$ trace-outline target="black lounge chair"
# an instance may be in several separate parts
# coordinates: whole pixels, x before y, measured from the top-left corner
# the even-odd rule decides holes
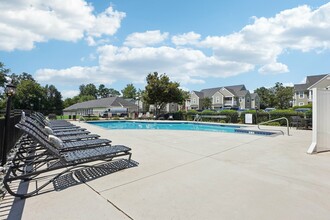
[[[85,130],[85,129],[78,126],[74,125],[71,123],[65,120],[49,120],[43,115],[40,113],[36,112],[32,114],[31,113],[30,117],[40,123],[43,127],[47,126],[52,128],[53,130],[70,129],[75,129],[73,128],[81,129]]]
[[[67,131],[63,130],[65,131],[59,130],[61,131],[55,131],[48,127],[43,127],[41,124],[29,117],[25,116],[21,121],[23,121],[27,123],[29,123],[39,129],[41,132],[49,134],[52,134],[60,137],[65,136],[85,135],[86,135],[90,133],[90,132],[85,130],[83,131],[70,131],[72,130]]]
[[[81,133],[83,134],[77,133],[79,134],[71,134],[73,133],[58,137],[64,142],[82,140],[90,140],[99,138],[100,136],[96,134],[89,134]],[[38,131],[39,132],[47,136],[48,134],[45,130],[43,126],[35,120],[27,116],[24,115],[26,114],[22,114],[22,118],[21,121],[24,122],[29,122],[25,125],[28,126],[32,129],[37,129]],[[33,128],[34,127],[36,128]]]
[[[45,187],[63,175],[75,169],[83,167],[95,167],[90,162],[101,161],[110,161],[114,158],[128,156],[128,159],[125,168],[130,166],[131,156],[131,148],[121,145],[114,145],[100,146],[88,148],[65,151],[49,141],[42,138],[36,133],[34,134],[30,133],[28,137],[24,137],[24,142],[17,143],[19,150],[8,169],[3,182],[6,189],[11,195],[22,198],[29,197],[39,193]],[[24,193],[18,192],[14,192],[11,188],[11,183],[24,181],[37,180],[40,176],[38,175],[63,168],[65,169],[40,185],[36,184],[36,188]],[[50,177],[50,175],[42,176],[42,178]]]
[[[33,137],[39,141],[47,141],[49,140],[49,136],[54,139],[58,138],[58,142],[61,142],[61,151],[65,151],[69,150],[78,149],[88,148],[98,146],[106,146],[110,145],[111,141],[112,140],[104,139],[75,140],[67,141],[65,142],[58,137],[51,135],[47,135],[44,133],[40,132],[34,127],[25,122],[21,122],[15,125],[15,126],[30,136]]]

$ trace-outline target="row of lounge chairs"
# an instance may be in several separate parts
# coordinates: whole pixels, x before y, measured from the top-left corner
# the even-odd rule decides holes
[[[129,167],[131,163],[131,148],[121,145],[112,145],[110,140],[106,139],[100,139],[98,135],[92,134],[85,129],[63,120],[55,121],[48,121],[41,113],[35,113],[29,116],[22,115],[21,121],[15,126],[20,129],[25,133],[16,145],[16,154],[12,159],[4,179],[4,186],[11,195],[23,198],[29,197],[39,193],[42,189],[62,176],[75,169],[83,167],[93,167],[97,161],[103,161],[108,162],[113,160],[114,158],[126,156],[128,157],[123,168]],[[56,170],[60,170],[55,176],[51,175],[52,177],[46,181],[42,180],[42,184],[36,184],[36,187],[29,191],[23,193],[12,190],[11,186],[19,184],[22,181],[35,181],[42,176],[49,176],[47,175],[41,175]],[[104,166],[102,169],[106,169]]]

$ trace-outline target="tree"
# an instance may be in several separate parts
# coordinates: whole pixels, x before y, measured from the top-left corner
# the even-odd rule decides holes
[[[41,98],[38,108],[39,106],[39,109],[45,111],[46,113],[47,114],[52,112],[57,114],[61,114],[62,113],[63,105],[62,96],[61,94],[54,85],[49,85],[51,86],[46,85],[44,89],[45,89],[45,96],[46,100],[42,100]]]
[[[254,93],[257,93],[259,95],[260,99],[260,108],[263,109],[267,108],[268,107],[275,107],[275,96],[273,92],[271,90],[264,87],[257,88],[259,89],[254,90]]]
[[[120,92],[112,88],[110,88],[109,91],[109,96],[113,97],[121,95],[120,94]]]
[[[72,98],[66,98],[63,102],[63,107],[66,108],[76,103],[74,99]]]
[[[0,87],[2,87],[3,89],[0,89],[0,109],[4,108],[5,104],[5,102],[2,92],[2,90],[4,90],[4,85],[6,83],[6,79],[7,73],[9,73],[10,70],[5,68],[5,66],[1,61],[0,64]]]
[[[294,91],[293,87],[284,87],[282,83],[277,82],[273,88],[273,89],[275,93],[275,107],[281,109],[286,109],[290,107],[291,107],[291,103],[294,92]]]
[[[10,71],[10,69],[6,69],[5,66],[1,61],[0,63],[0,87],[4,87],[4,83],[6,82],[6,78],[5,78]]]
[[[80,91],[80,92],[79,96],[93,96],[95,100],[97,97],[98,91],[95,85],[91,83],[90,84],[84,85],[85,84],[80,85],[79,89]]]
[[[104,84],[100,84],[98,90],[98,96],[102,98],[105,98],[109,96],[110,94],[110,90],[107,88],[106,88]]]
[[[260,98],[260,105],[262,109],[266,108],[267,107],[275,107],[279,109],[285,109],[290,107],[293,95],[293,87],[284,87],[282,83],[278,82],[273,87],[266,89],[268,88],[263,87],[256,89],[254,92],[258,94]]]
[[[21,109],[27,109],[38,110],[38,107],[40,103],[39,100],[40,97],[43,101],[44,100],[46,99],[45,92],[44,88],[41,85],[34,81],[30,80],[22,80],[17,86],[15,95],[13,98],[13,102],[14,108]]]
[[[88,95],[78,95],[71,98],[66,98],[63,103],[63,107],[66,108],[77,103],[83,102],[91,100],[94,100],[95,98],[94,96]]]
[[[143,94],[143,100],[148,104],[153,104],[156,108],[156,116],[157,116],[160,109],[164,108],[167,103],[176,103],[181,104],[184,100],[182,91],[179,88],[179,83],[175,82],[171,82],[169,78],[166,74],[163,74],[159,76],[157,72],[153,72],[155,73],[151,73],[146,77],[147,83],[147,84],[145,88],[145,92]]]
[[[202,105],[204,109],[210,109],[212,105],[212,99],[208,97],[204,98],[202,101]]]
[[[136,98],[137,94],[137,91],[133,84],[127,84],[127,86],[122,90],[121,91],[123,95],[123,98]]]
[[[36,82],[32,75],[28,73],[24,72],[22,74],[18,75],[14,73],[11,74],[10,77],[15,84],[17,85],[23,80],[29,80],[35,82]]]

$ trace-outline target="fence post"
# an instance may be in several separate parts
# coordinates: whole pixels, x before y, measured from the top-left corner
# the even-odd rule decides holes
[[[4,139],[2,151],[1,166],[3,166],[7,161],[7,146],[9,142],[9,128],[10,124],[11,108],[11,96],[8,96],[6,109],[5,122],[4,135]]]

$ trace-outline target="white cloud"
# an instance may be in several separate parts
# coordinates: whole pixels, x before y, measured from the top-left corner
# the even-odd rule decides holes
[[[148,31],[141,33],[133,33],[127,36],[127,37],[124,43],[125,46],[136,47],[143,47],[156,45],[163,42],[163,41],[167,39],[169,34],[167,32],[163,33],[162,34],[159,30],[155,30],[153,31]]]
[[[121,24],[121,20],[126,16],[126,14],[122,12],[114,11],[112,7],[108,7],[105,11],[97,15],[94,20],[93,24],[89,30],[88,31],[89,36],[100,37],[103,35],[107,35],[111,36],[111,35],[115,34],[120,27]]]
[[[76,67],[60,70],[43,69],[38,71],[36,79],[43,82],[56,81],[63,84],[68,83],[72,86],[78,86],[83,83],[110,83],[121,80],[136,83],[143,83],[147,74],[155,71],[169,75],[172,80],[179,81],[182,85],[204,83],[206,77],[223,78],[233,76],[252,71],[256,69],[262,74],[288,73],[289,68],[286,64],[279,61],[279,57],[287,50],[298,50],[303,52],[312,51],[318,52],[330,48],[330,2],[317,9],[313,10],[307,6],[302,6],[281,12],[270,18],[254,18],[253,23],[242,28],[239,32],[224,36],[208,36],[201,40],[199,34],[191,32],[171,37],[173,45],[167,42],[169,35],[158,30],[130,34],[126,39],[123,46],[105,45],[98,47],[96,56],[99,62],[97,66],[91,67]],[[203,49],[212,51],[211,55],[206,55]],[[91,43],[97,44],[93,37]]]
[[[88,67],[75,66],[70,68],[58,70],[54,69],[39,69],[36,73],[35,77],[38,81],[43,82],[54,82],[53,84],[57,85],[66,86],[78,86],[82,84],[86,84],[86,82],[90,82],[98,84],[103,83],[103,84],[115,82],[113,78],[108,78],[101,74],[100,74],[100,69],[98,66]]]
[[[328,3],[313,11],[309,6],[303,6],[283,11],[271,18],[254,18],[254,23],[246,26],[239,32],[225,36],[209,36],[199,44],[203,47],[213,48],[215,56],[222,60],[245,62],[255,65],[260,66],[259,73],[283,73],[288,72],[288,67],[284,64],[278,62],[278,58],[284,51],[289,49],[294,50],[299,50],[303,52],[314,50],[321,51],[330,48],[330,3]]]
[[[189,45],[189,44],[193,45],[197,44],[201,37],[201,35],[194,32],[190,32],[180,35],[176,35],[172,37],[172,42],[176,45],[180,46],[181,45]]]
[[[265,65],[260,68],[259,69],[258,71],[263,74],[276,73],[284,73],[289,72],[288,67],[285,65],[281,63],[270,63]]]
[[[286,87],[293,87],[294,85],[294,83],[290,82],[286,82],[288,83],[283,83],[283,86]]]
[[[62,93],[61,94],[63,98],[63,99],[70,98],[71,98],[79,94],[81,92],[78,90],[64,90],[60,92]]]
[[[106,45],[98,48],[99,65],[94,67],[74,67],[62,70],[46,69],[37,70],[36,79],[41,82],[56,81],[63,84],[69,84],[73,86],[77,86],[83,83],[88,82],[98,84],[102,82],[110,84],[115,80],[124,80],[136,83],[143,83],[147,74],[155,71],[161,73],[165,73],[170,76],[172,80],[180,82],[182,84],[189,84],[204,83],[203,77],[226,77],[248,71],[253,68],[251,65],[243,63],[225,61],[221,61],[213,57],[209,57],[199,50],[195,50],[186,48],[157,47],[132,48],[126,47],[118,47],[110,45]]]
[[[34,48],[35,43],[40,42],[45,42],[51,39],[67,41],[76,41],[82,39],[86,36],[88,43],[92,45],[95,37],[100,37],[103,35],[114,35],[120,26],[121,20],[125,17],[125,13],[121,12],[115,11],[110,7],[100,14],[94,15],[94,8],[84,0],[68,0],[64,1],[60,0],[12,0],[10,1],[0,1],[0,50],[10,51],[18,49],[21,50],[30,50]]]

